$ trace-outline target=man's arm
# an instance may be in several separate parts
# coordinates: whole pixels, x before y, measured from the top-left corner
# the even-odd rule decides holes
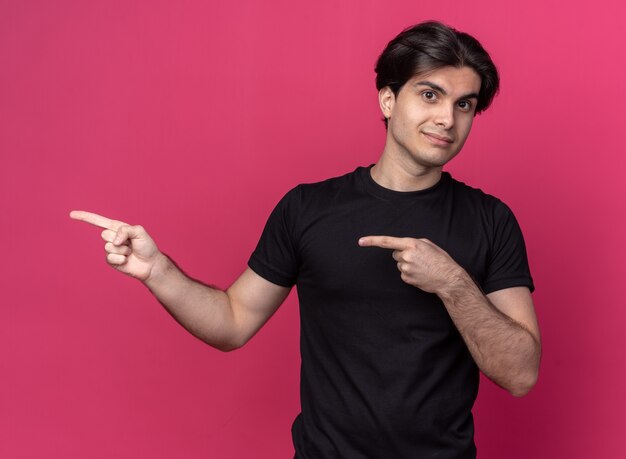
[[[527,287],[518,287],[500,290],[485,296],[468,274],[461,269],[456,279],[451,282],[446,290],[439,292],[440,297],[481,371],[493,381],[517,397],[525,395],[530,391],[537,381],[541,352],[541,342],[531,294]]]
[[[522,396],[529,392],[537,380],[541,351],[540,335],[530,291],[525,287],[518,287],[497,291],[485,296],[466,271],[460,266],[442,249],[427,239],[397,238],[385,236],[370,236],[359,239],[359,244],[363,246],[375,246],[394,250],[393,257],[396,261],[403,281],[425,291],[437,294],[442,300],[449,314],[464,340],[477,365],[485,375],[515,396]]]
[[[242,346],[254,335],[279,307],[291,289],[276,285],[262,278],[249,268],[225,291],[210,287],[186,276],[168,257],[158,250],[157,246],[142,226],[133,226],[88,212],[72,211],[71,217],[103,228],[102,237],[106,242],[107,262],[116,269],[143,282],[172,316],[186,329],[195,336],[210,345],[224,351],[234,350]]]

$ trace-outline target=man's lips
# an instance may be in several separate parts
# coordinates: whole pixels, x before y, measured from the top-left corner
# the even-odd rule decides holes
[[[441,135],[429,132],[423,132],[424,135],[430,140],[434,143],[441,145],[445,145],[448,144],[453,143],[454,140],[450,137],[445,135]]]

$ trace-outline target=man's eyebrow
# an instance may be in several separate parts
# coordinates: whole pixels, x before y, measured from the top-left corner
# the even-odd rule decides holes
[[[428,81],[420,81],[414,84],[418,85],[422,85],[427,86],[437,91],[438,91],[444,95],[447,95],[447,93],[445,89],[444,89],[440,86],[432,82]]]
[[[459,99],[460,100],[464,100],[472,98],[474,98],[478,100],[479,96],[479,94],[477,93],[469,93],[469,94],[461,96]]]
[[[420,81],[414,84],[417,85],[415,86],[420,85],[427,86],[439,92],[444,95],[447,95],[447,91],[445,89],[438,85],[432,82],[426,80],[424,81]],[[478,99],[479,97],[478,93],[470,93],[460,97],[459,100],[461,100],[473,98]]]

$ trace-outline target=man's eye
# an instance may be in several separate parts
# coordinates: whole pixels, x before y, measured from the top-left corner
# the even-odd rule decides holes
[[[466,111],[470,110],[472,106],[470,102],[468,101],[459,101],[458,105],[462,110]]]
[[[436,100],[437,97],[435,92],[431,91],[424,91],[422,94],[423,98],[427,100],[428,101],[432,101]]]

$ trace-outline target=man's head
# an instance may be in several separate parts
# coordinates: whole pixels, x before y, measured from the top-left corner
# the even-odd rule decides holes
[[[498,88],[499,80],[497,71],[489,56],[475,39],[437,22],[425,22],[405,30],[390,42],[379,58],[376,67],[380,106],[388,133],[383,155],[415,173],[423,174],[427,169],[436,172],[460,151],[470,132],[475,114],[485,110],[490,104]]]
[[[390,42],[379,57],[376,66],[376,86],[378,91],[388,86],[396,97],[401,89],[414,75],[425,74],[447,66],[456,67],[468,67],[474,70],[480,78],[481,84],[475,109],[476,114],[481,112],[488,108],[499,88],[499,78],[497,70],[490,57],[478,41],[468,34],[458,31],[439,22],[430,21],[418,24],[403,31]]]

